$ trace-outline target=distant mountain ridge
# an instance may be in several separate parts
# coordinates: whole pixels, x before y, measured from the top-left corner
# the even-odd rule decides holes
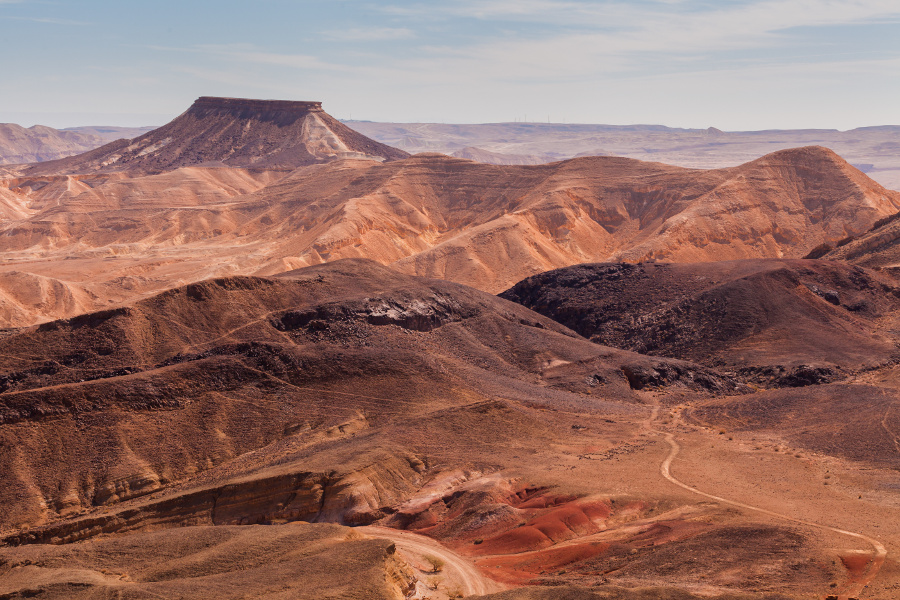
[[[105,143],[122,138],[133,138],[150,131],[153,127],[88,126],[63,129],[56,129],[38,124],[28,128],[13,124],[0,124],[0,165],[7,164],[12,165],[51,161],[89,151]]]
[[[827,146],[884,186],[900,190],[900,126],[892,125],[862,127],[846,131],[830,129],[767,130],[735,132],[710,127],[705,129],[676,128],[659,125],[620,125],[541,123],[529,122],[481,124],[391,123],[346,120],[341,123],[371,139],[409,153],[436,152],[489,164],[539,164],[584,156],[620,156],[693,168],[718,168],[736,166],[777,150],[813,145]],[[60,137],[65,141],[49,143],[41,152],[32,151],[24,135],[6,137],[5,146],[0,132],[0,165],[48,161],[92,150],[105,143],[124,138],[132,139],[146,134],[152,127],[133,128],[96,126],[76,127],[59,130],[38,126],[46,140],[50,135]],[[86,136],[73,146],[71,133]]]
[[[74,131],[63,131],[39,125],[25,128],[18,124],[0,124],[0,164],[17,164],[41,162],[60,158],[89,150],[103,143],[103,139],[96,135]]]
[[[99,125],[97,126],[82,126],[65,128],[59,131],[68,132],[72,132],[96,136],[100,138],[105,142],[110,142],[119,139],[132,139],[149,132],[157,128],[156,126],[128,127]]]
[[[613,125],[522,122],[475,124],[411,123],[384,123],[360,121],[346,121],[349,125],[369,137],[412,153],[439,152],[494,164],[532,164],[557,161],[582,156],[618,156],[694,168],[710,169],[737,166],[778,150],[815,145],[829,148],[890,189],[900,189],[900,126],[890,125],[857,128],[852,130],[818,129],[739,131],[722,131],[713,127],[702,129],[673,128],[660,125]]]

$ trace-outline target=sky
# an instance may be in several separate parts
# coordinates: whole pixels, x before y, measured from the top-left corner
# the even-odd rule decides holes
[[[200,95],[323,101],[325,110],[338,118],[376,121],[470,123],[519,121],[620,124],[658,124],[677,127],[741,130],[819,128],[842,129],[900,123],[900,0],[443,0],[439,1],[299,0],[0,0],[0,47],[6,68],[0,90],[0,122],[67,127],[84,125],[159,126],[181,113]]]

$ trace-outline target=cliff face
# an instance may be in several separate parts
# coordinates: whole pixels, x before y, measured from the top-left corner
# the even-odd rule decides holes
[[[294,168],[342,158],[364,158],[384,161],[405,158],[408,154],[365,137],[342,124],[322,110],[321,102],[300,102],[201,97],[184,113],[169,123],[133,140],[119,140],[80,155],[31,167],[27,175],[55,173],[81,173],[101,171],[118,171],[159,172],[197,165],[266,168]]]

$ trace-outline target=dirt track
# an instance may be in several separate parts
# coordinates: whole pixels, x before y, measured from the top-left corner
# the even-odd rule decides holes
[[[459,586],[464,595],[483,595],[504,590],[504,586],[486,577],[468,560],[449,550],[433,539],[413,533],[388,528],[373,526],[359,527],[358,530],[376,537],[389,539],[395,543],[400,551],[410,553],[419,557],[427,554],[439,558],[445,562],[443,573],[449,584]]]
[[[671,472],[671,464],[682,448],[671,433],[651,428],[658,415],[659,407],[655,405],[645,425],[649,431],[664,436],[670,447],[670,451],[660,465],[660,473],[665,479],[678,486],[693,493],[716,501],[809,527],[817,528],[852,537],[865,541],[875,549],[864,576],[855,581],[849,582],[841,592],[839,598],[857,597],[876,576],[881,567],[884,563],[887,551],[884,545],[877,540],[866,535],[795,518],[762,508],[725,498],[701,491],[694,487],[686,484],[676,478]]]

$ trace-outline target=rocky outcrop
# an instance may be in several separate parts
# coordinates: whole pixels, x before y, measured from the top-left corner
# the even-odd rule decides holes
[[[900,212],[878,220],[869,231],[856,236],[850,236],[832,245],[827,244],[817,249],[819,256],[825,259],[843,261],[872,268],[893,268],[900,264]]]
[[[282,331],[291,331],[303,328],[307,328],[312,331],[327,329],[329,321],[352,320],[360,320],[373,325],[394,325],[413,331],[428,332],[447,323],[454,322],[475,316],[478,312],[471,306],[465,306],[450,296],[436,293],[424,298],[367,298],[363,301],[351,303],[332,303],[301,311],[287,311],[272,318],[272,325]]]
[[[328,472],[290,471],[275,475],[248,476],[222,484],[167,495],[163,498],[146,500],[85,518],[75,518],[39,528],[21,531],[0,540],[5,546],[39,543],[64,544],[91,538],[98,535],[138,530],[153,530],[186,525],[236,525],[273,524],[297,521],[337,523],[347,525],[367,525],[394,512],[393,507],[421,486],[425,470],[424,462],[413,454],[374,449],[367,452],[358,466],[337,468]]]

